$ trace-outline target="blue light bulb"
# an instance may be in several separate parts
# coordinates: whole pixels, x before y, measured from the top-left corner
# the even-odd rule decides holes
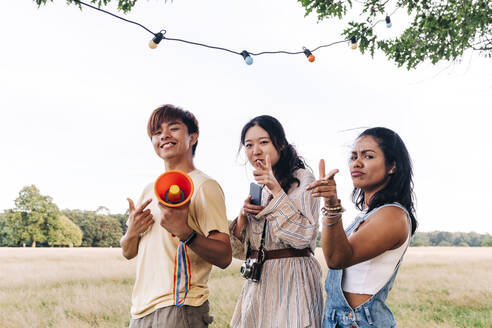
[[[241,54],[247,65],[251,65],[253,62],[253,60],[249,53],[245,50],[241,52]]]
[[[386,26],[387,28],[391,28],[392,26],[391,20],[389,16],[386,16],[385,20],[386,22]]]

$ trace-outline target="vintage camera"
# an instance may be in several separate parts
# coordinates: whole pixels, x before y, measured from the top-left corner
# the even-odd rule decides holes
[[[246,279],[250,279],[254,282],[258,282],[260,278],[261,274],[262,267],[262,263],[258,261],[258,259],[247,258],[245,262],[242,265],[240,269],[240,274]]]

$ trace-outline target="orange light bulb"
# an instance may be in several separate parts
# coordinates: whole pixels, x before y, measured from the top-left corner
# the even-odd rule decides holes
[[[303,51],[309,62],[314,62],[315,60],[315,56],[313,55],[312,54],[310,50],[304,47],[303,46]]]

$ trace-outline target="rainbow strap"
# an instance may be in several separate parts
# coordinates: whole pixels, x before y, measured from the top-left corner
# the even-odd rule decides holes
[[[175,304],[178,308],[184,305],[185,299],[190,288],[191,272],[190,267],[190,263],[189,258],[187,252],[187,246],[182,242],[180,242],[177,251],[175,258],[174,279],[174,294]],[[179,294],[180,286],[182,279],[182,274],[184,277],[184,295],[182,299],[180,299]]]

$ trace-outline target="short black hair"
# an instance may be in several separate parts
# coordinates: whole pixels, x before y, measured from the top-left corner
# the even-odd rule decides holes
[[[161,128],[162,123],[170,121],[176,119],[180,119],[186,126],[188,131],[188,135],[195,133],[199,134],[199,129],[198,122],[195,116],[190,112],[179,107],[170,104],[166,104],[159,107],[154,110],[151,115],[148,122],[147,129],[148,134],[151,139],[154,133]],[[192,153],[194,157],[197,148],[198,140],[192,147]]]

